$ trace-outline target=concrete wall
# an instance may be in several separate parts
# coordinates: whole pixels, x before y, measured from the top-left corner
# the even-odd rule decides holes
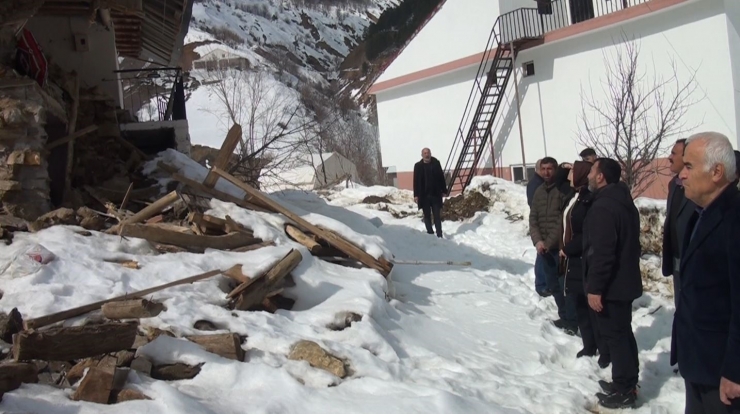
[[[448,0],[438,12],[414,38],[404,50],[385,71],[376,82],[381,82],[451,61],[479,53],[484,50],[498,13],[499,8],[498,1],[492,0]]]
[[[534,61],[536,75],[522,79],[518,70],[525,159],[528,165],[545,156],[553,156],[561,162],[575,160],[583,146],[578,139],[581,109],[581,88],[594,91],[594,100],[601,101],[608,99],[601,86],[607,74],[604,55],[611,56],[619,49],[623,32],[637,39],[640,46],[640,62],[648,83],[656,74],[669,78],[673,72],[671,62],[675,62],[679,79],[686,81],[695,70],[697,88],[692,99],[696,101],[685,118],[687,133],[703,130],[715,130],[730,136],[734,144],[738,143],[739,105],[738,70],[740,52],[735,23],[740,13],[728,12],[740,5],[733,3],[725,15],[723,0],[700,0],[612,27],[522,51],[517,58],[516,67],[520,68],[523,62]],[[380,139],[384,166],[396,166],[400,186],[408,180],[403,176],[412,170],[422,147],[428,146],[444,166],[471,89],[475,67],[429,79],[382,92],[377,95]],[[505,167],[523,163],[513,85],[511,81],[493,130],[497,166]],[[666,149],[658,157],[666,157],[670,146],[667,142]],[[651,194],[658,196],[662,190],[650,190]],[[489,158],[484,166],[492,166]]]
[[[107,31],[100,25],[96,24],[90,25],[88,18],[77,16],[36,16],[29,20],[26,26],[33,34],[49,61],[58,64],[65,72],[75,70],[80,77],[81,85],[85,87],[91,87],[98,86],[120,105],[121,101],[121,94],[119,82],[110,80],[117,78],[113,72],[118,69],[117,53],[115,43],[115,36],[113,31]],[[75,51],[75,35],[87,35],[88,51]]]

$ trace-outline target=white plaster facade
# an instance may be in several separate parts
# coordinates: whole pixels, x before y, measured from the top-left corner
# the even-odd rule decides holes
[[[118,104],[122,106],[121,95],[121,86],[117,76],[114,72],[119,69],[114,32],[106,30],[103,26],[96,24],[91,25],[87,17],[77,16],[35,16],[27,22],[26,27],[31,32],[49,61],[57,64],[65,71],[76,71],[83,87],[91,87],[98,86]],[[84,38],[87,46],[79,50],[76,46],[76,38],[80,39]]]
[[[604,56],[615,52],[624,36],[637,39],[640,47],[640,63],[649,79],[656,74],[667,77],[673,73],[672,61],[677,69],[679,80],[686,80],[696,71],[696,101],[684,121],[697,130],[715,130],[728,135],[737,148],[740,119],[740,0],[692,0],[605,28],[594,30],[521,51],[516,60],[516,78],[519,82],[524,149],[527,165],[544,156],[552,156],[561,161],[573,161],[582,147],[577,140],[581,111],[581,88],[593,88],[596,100],[606,99],[601,87],[606,73]],[[384,167],[393,167],[400,174],[413,171],[413,165],[420,157],[421,148],[430,147],[434,155],[445,165],[471,89],[478,63],[376,92],[381,150]],[[473,7],[462,7],[464,0],[449,0],[375,84],[391,81],[395,78],[468,55],[481,52],[497,14],[483,13]],[[498,168],[522,164],[522,157],[513,82],[509,82],[504,101],[495,121],[493,132]],[[451,30],[440,23],[451,20],[443,16],[447,8],[458,8],[457,13],[486,14],[478,34],[466,41],[458,40],[460,50],[470,44],[479,45],[477,49],[426,59],[433,54],[433,39],[449,35]],[[521,64],[530,61],[534,63],[536,75],[522,78]],[[521,0],[511,0],[512,4],[500,4],[510,11]],[[490,155],[485,166],[491,166]],[[413,66],[408,62],[424,62]],[[457,51],[452,44],[445,46]]]

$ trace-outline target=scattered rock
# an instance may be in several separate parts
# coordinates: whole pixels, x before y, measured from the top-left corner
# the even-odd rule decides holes
[[[369,197],[365,197],[362,201],[363,204],[370,204],[387,203],[391,203],[391,201],[384,197],[374,196],[367,196]]]
[[[117,359],[116,366],[119,367],[130,367],[132,362],[135,358],[135,353],[127,350],[119,351],[116,355]]]
[[[151,377],[159,380],[170,381],[188,379],[194,378],[201,370],[202,363],[195,366],[190,366],[183,363],[178,363],[174,364],[162,365],[153,367],[151,371]]]
[[[141,400],[152,400],[141,392],[137,390],[131,389],[122,389],[117,395],[114,402],[119,403],[128,401]]]
[[[17,308],[13,308],[9,314],[0,313],[0,339],[8,343],[12,343],[12,336],[17,333],[23,330],[23,321],[22,317]]]
[[[308,362],[312,367],[324,370],[340,378],[346,377],[347,373],[344,362],[338,358],[330,354],[322,348],[316,343],[311,341],[303,340],[293,345],[288,358],[292,360],[300,360]]]
[[[362,320],[362,315],[352,312],[343,312],[335,315],[335,322],[329,325],[328,328],[335,331],[341,331],[351,326],[352,322],[358,322]]]
[[[100,216],[91,209],[87,207],[83,206],[77,210],[77,214],[81,219],[79,225],[84,228],[88,230],[100,231],[106,228],[106,223],[104,218]]]
[[[75,233],[84,237],[88,237],[92,236],[92,233],[89,231],[83,230],[85,231],[75,231]]]
[[[215,324],[207,320],[199,320],[194,323],[194,328],[199,330],[206,331],[215,331],[219,329]]]
[[[90,369],[71,398],[76,401],[86,401],[101,404],[107,404],[110,398],[113,382],[113,374],[106,370],[94,367]]]
[[[41,216],[37,219],[29,224],[28,227],[29,231],[36,232],[55,225],[74,225],[78,224],[77,217],[74,210],[67,208],[59,208],[59,209],[49,212]]]
[[[135,339],[134,343],[131,348],[131,349],[135,350],[145,345],[150,342],[148,337],[143,335],[137,335]]]
[[[130,368],[136,371],[147,375],[151,375],[152,367],[152,363],[145,357],[140,356],[135,358],[130,364]]]
[[[147,330],[146,334],[148,341],[152,341],[158,337],[162,335],[165,335],[173,338],[178,337],[172,332],[168,331],[157,328],[148,327]]]
[[[442,213],[442,220],[449,221],[459,221],[473,217],[477,211],[487,211],[491,203],[489,199],[479,192],[471,192],[466,194],[447,199],[443,204]]]

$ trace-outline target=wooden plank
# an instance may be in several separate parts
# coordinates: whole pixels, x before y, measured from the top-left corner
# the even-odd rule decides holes
[[[302,259],[301,253],[297,250],[291,250],[288,254],[262,277],[254,278],[249,282],[241,285],[228,295],[232,297],[238,297],[233,307],[238,310],[247,310],[257,305],[261,304],[268,294],[276,289],[277,284],[281,282],[290,272],[298,266]]]
[[[302,230],[306,230],[320,237],[332,246],[338,249],[349,256],[356,259],[365,265],[380,272],[385,278],[389,275],[393,265],[387,262],[383,263],[370,255],[358,247],[329,231],[323,229],[307,221],[289,210],[276,201],[238,179],[227,172],[222,170],[215,166],[212,171],[227,180],[255,198],[273,210],[282,214],[297,224]]]
[[[193,189],[210,195],[220,200],[233,203],[241,207],[255,211],[268,212],[273,212],[268,209],[232,195],[213,188],[208,188],[203,184],[188,178],[178,173],[171,174],[171,178]]]
[[[163,290],[170,287],[191,283],[218,275],[224,273],[221,269],[207,272],[153,287],[123,295],[86,305],[37,318],[24,321],[24,325],[25,329],[39,328],[48,325],[88,313],[99,309],[106,303],[140,297]]]
[[[225,138],[214,162],[213,167],[221,169],[227,168],[237,146],[242,138],[242,127],[238,124],[234,124],[228,132],[226,138]],[[211,169],[203,183],[207,188],[213,188],[218,180],[219,176]]]
[[[126,237],[133,237],[145,239],[152,242],[172,245],[182,247],[194,252],[204,252],[206,248],[211,248],[221,250],[229,250],[262,242],[261,239],[255,238],[248,234],[237,232],[224,235],[212,236],[206,235],[188,234],[160,227],[156,225],[132,224],[122,224],[120,231],[120,235]]]
[[[72,107],[69,122],[69,132],[72,136],[76,131],[79,106],[80,79],[76,72],[73,72],[74,76],[74,83],[72,95]],[[67,146],[67,153],[66,166],[65,183],[64,200],[70,200],[72,188],[71,184],[74,161],[74,139],[71,139]]]
[[[186,339],[199,345],[209,352],[222,356],[222,357],[239,361],[244,361],[245,353],[241,346],[241,340],[238,334],[232,333],[228,333],[224,334],[203,335],[191,336],[187,336]]]
[[[133,345],[138,328],[138,323],[125,323],[112,322],[104,324],[84,326],[55,328],[44,331],[30,330],[22,331],[14,337],[13,356],[16,361],[25,361],[35,359],[51,361],[69,361],[103,354],[128,349]]]
[[[98,125],[92,125],[75,132],[71,133],[65,137],[51,142],[45,146],[45,150],[51,150],[59,146],[63,145],[87,134],[95,131],[98,129]]]
[[[250,278],[243,274],[242,265],[236,265],[224,272],[224,274],[230,278],[235,280],[240,283],[246,283],[250,281]]]
[[[105,317],[109,319],[129,319],[148,318],[155,317],[164,310],[164,305],[160,303],[154,302],[144,299],[133,299],[135,300],[119,301],[107,303],[102,306],[102,312]]]
[[[290,224],[286,223],[284,227],[285,231],[289,238],[293,240],[307,248],[312,255],[316,255],[322,250],[322,246],[317,242],[313,239],[308,236],[298,228]]]
[[[155,216],[176,202],[180,197],[177,191],[173,191],[169,193],[123,221],[122,224],[129,224],[138,223]]]

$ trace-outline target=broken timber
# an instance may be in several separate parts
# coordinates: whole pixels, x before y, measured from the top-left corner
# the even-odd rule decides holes
[[[376,259],[357,246],[338,236],[332,232],[323,229],[307,221],[301,217],[293,213],[271,198],[265,195],[258,190],[250,186],[228,173],[216,167],[210,170],[238,187],[273,210],[282,214],[298,225],[302,230],[311,232],[320,237],[333,247],[334,247],[351,257],[356,259],[365,265],[380,272],[385,278],[389,275],[392,268],[392,264],[382,258]]]
[[[218,153],[214,162],[214,166],[222,169],[227,168],[231,157],[233,156],[234,152],[242,137],[242,127],[238,124],[234,124],[230,129],[227,134]],[[213,188],[217,182],[219,177],[215,172],[210,171],[202,184],[209,188]]]
[[[38,383],[38,372],[36,364],[30,363],[11,363],[13,362],[0,364],[0,400],[4,393],[17,389],[23,383]]]
[[[182,247],[194,252],[203,252],[208,248],[223,250],[230,250],[262,242],[262,240],[252,237],[250,233],[237,232],[216,236],[189,234],[155,225],[133,224],[122,224],[120,231],[120,236],[141,238],[156,243],[160,243]]]
[[[105,317],[109,319],[129,319],[148,318],[155,317],[164,310],[164,305],[160,303],[154,302],[144,299],[134,299],[136,300],[118,301],[112,302],[102,305],[102,312]]]
[[[298,266],[302,259],[301,251],[295,250],[291,250],[288,254],[266,273],[241,284],[228,295],[229,298],[237,298],[234,304],[234,309],[241,310],[247,310],[262,303],[265,298],[272,292],[278,289],[278,284],[294,269]]]
[[[138,328],[138,323],[125,323],[111,322],[106,324],[55,328],[44,331],[29,330],[21,332],[14,337],[13,356],[16,361],[25,361],[35,359],[51,361],[68,361],[128,349],[133,345]]]
[[[207,272],[139,291],[86,305],[49,315],[24,321],[24,325],[25,329],[38,328],[62,321],[100,309],[104,304],[115,301],[119,301],[144,296],[174,286],[192,283],[201,280],[215,276],[224,273],[221,269]]]

